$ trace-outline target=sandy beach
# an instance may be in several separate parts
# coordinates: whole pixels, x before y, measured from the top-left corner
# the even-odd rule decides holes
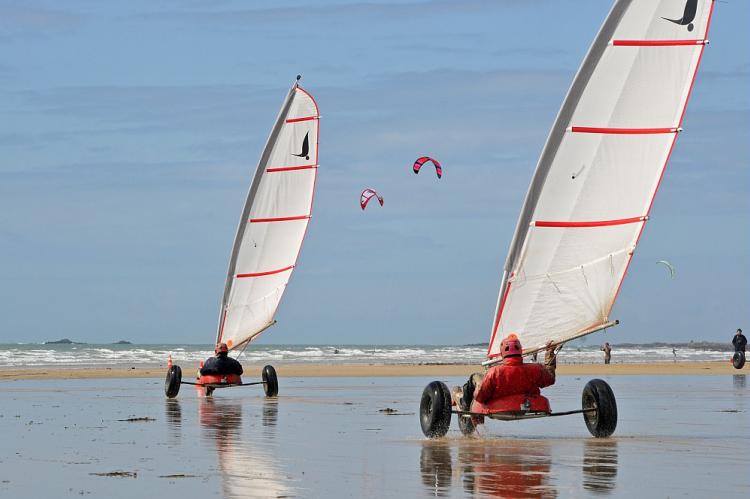
[[[426,365],[408,364],[281,364],[276,366],[279,376],[298,377],[402,377],[425,376],[466,376],[482,368],[476,365],[436,364]],[[561,375],[729,375],[738,373],[729,362],[665,362],[659,363],[624,364],[560,364],[557,371]],[[165,375],[166,367],[152,366],[126,368],[80,368],[57,367],[31,368],[0,368],[0,381],[7,381],[33,379],[86,379],[119,378],[160,378]],[[245,365],[246,374],[259,373],[263,366],[259,365]],[[184,377],[192,371],[191,366],[182,364]]]
[[[610,383],[617,397],[620,418],[613,438],[592,439],[579,415],[509,423],[491,421],[478,429],[478,438],[462,438],[454,421],[447,437],[429,441],[422,436],[417,415],[420,393],[433,376],[328,377],[292,376],[285,373],[278,398],[267,399],[257,387],[222,390],[211,399],[198,397],[192,387],[184,386],[176,399],[164,399],[161,379],[144,378],[19,380],[4,384],[0,394],[0,430],[5,438],[0,450],[0,496],[17,498],[56,497],[88,497],[127,498],[149,496],[220,498],[277,497],[652,497],[657,496],[744,497],[750,484],[746,466],[750,455],[750,393],[745,375],[677,375],[601,376]],[[578,408],[585,376],[560,375],[557,384],[545,391],[557,411]],[[442,377],[449,385],[463,382],[463,375]]]

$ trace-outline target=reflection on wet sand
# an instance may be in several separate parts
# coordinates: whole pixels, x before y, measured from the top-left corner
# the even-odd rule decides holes
[[[746,388],[746,375],[744,374],[735,374],[737,375],[733,375],[733,385],[735,389],[742,389]]]
[[[165,401],[165,413],[169,431],[170,444],[176,445],[180,443],[182,430],[182,416],[180,403],[178,399],[171,399],[167,398]]]
[[[216,447],[224,497],[229,498],[274,497],[290,495],[291,490],[285,483],[273,449],[268,447],[268,442],[251,435],[244,439],[242,433],[242,406],[240,401],[208,397],[200,400],[199,411],[199,418],[205,440],[213,442]],[[268,402],[263,405],[263,427],[275,427],[277,415],[276,400],[271,406]]]
[[[420,467],[423,484],[431,496],[436,497],[440,497],[448,495],[451,484],[452,472],[452,459],[450,446],[444,442],[433,442],[425,441],[422,447],[420,458]]]
[[[617,441],[609,439],[588,439],[584,442],[583,455],[583,487],[587,490],[602,493],[608,493],[615,489],[618,464],[618,456]]]
[[[272,398],[264,398],[263,404],[262,419],[262,425],[265,427],[275,427],[277,422],[278,416],[278,399],[274,397]]]
[[[422,480],[430,495],[441,496],[450,494],[451,481],[455,473],[461,481],[465,494],[498,497],[531,498],[557,498],[557,492],[550,481],[551,458],[549,445],[545,441],[465,439],[458,443],[456,470],[454,474],[453,469],[450,444],[446,442],[424,441],[420,462],[421,466]]]
[[[549,482],[551,461],[549,445],[543,441],[514,440],[490,441],[483,442],[477,439],[468,441],[458,449],[458,461],[463,478],[464,491],[468,493],[519,498],[529,497],[538,498],[553,498],[557,496],[557,492]]]

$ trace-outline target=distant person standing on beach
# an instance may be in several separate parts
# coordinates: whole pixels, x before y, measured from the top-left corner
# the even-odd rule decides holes
[[[744,353],[746,351],[747,339],[743,334],[742,329],[738,328],[736,332],[735,336],[732,341],[735,351],[736,352],[740,351]]]
[[[604,352],[604,363],[606,364],[610,364],[611,356],[611,347],[609,343],[605,341],[605,344],[599,349]]]
[[[677,355],[676,350],[673,346],[672,351],[674,359],[674,361],[675,363],[677,359]]]

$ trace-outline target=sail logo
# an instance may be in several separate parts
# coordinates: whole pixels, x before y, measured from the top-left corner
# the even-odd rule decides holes
[[[302,146],[301,148],[301,152],[302,153],[298,154],[293,153],[291,154],[297,157],[303,157],[307,160],[309,160],[310,159],[309,154],[309,132],[307,132],[303,140]]]
[[[662,19],[666,20],[679,25],[686,26],[688,31],[691,32],[694,28],[693,22],[695,18],[697,10],[697,4],[698,0],[687,0],[684,9],[682,18],[677,19],[673,19],[662,17]]]

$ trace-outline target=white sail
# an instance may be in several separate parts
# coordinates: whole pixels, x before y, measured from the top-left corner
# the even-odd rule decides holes
[[[713,5],[712,0],[617,0],[595,39],[574,80],[545,145],[530,186],[508,254],[494,318],[488,357],[497,357],[501,339],[512,332],[519,336],[527,354],[542,348],[547,341],[564,342],[610,325],[609,315],[650,212],[654,198],[681,126],[686,106],[705,46]]]
[[[219,320],[217,342],[224,341],[231,350],[250,341],[274,323],[274,315],[296,263],[311,215],[318,164],[319,111],[312,96],[295,83],[285,100],[264,150],[251,185],[239,224],[231,255]]]

